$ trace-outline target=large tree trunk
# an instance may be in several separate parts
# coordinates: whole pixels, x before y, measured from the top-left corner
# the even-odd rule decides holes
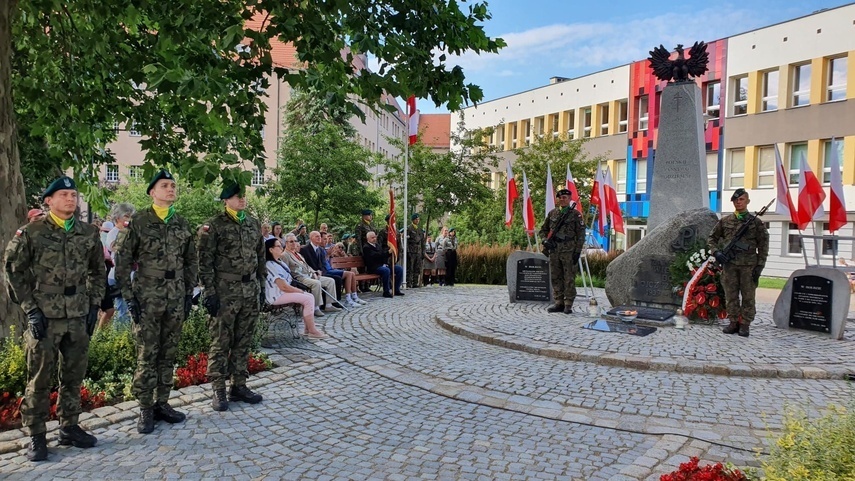
[[[14,13],[17,9],[17,0],[1,0],[0,5],[0,194],[0,247],[3,251],[18,227],[24,223],[26,216],[26,200],[17,145],[17,136],[11,84],[12,31],[11,29]],[[19,307],[11,301],[7,293],[5,270],[0,269],[0,337],[7,337],[10,326],[23,326],[23,316]],[[17,334],[22,332],[18,327]]]

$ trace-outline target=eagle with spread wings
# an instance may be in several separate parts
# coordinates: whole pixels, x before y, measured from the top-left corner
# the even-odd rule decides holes
[[[677,58],[673,60],[670,59],[671,53],[661,45],[649,52],[650,56],[648,60],[655,76],[661,80],[668,81],[679,82],[688,81],[690,77],[698,77],[704,74],[708,69],[707,65],[709,60],[706,45],[703,41],[696,41],[693,46],[689,49],[689,58],[684,58],[684,51],[682,43],[676,46]]]

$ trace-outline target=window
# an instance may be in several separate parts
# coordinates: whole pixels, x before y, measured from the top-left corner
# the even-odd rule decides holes
[[[518,124],[519,123],[515,122],[511,124],[511,132],[512,136],[511,147],[513,149],[517,148],[518,140]]]
[[[129,174],[129,178],[133,181],[139,181],[143,179],[143,174],[144,174],[142,166],[130,166],[128,174]]]
[[[793,107],[806,105],[810,104],[811,64],[807,64],[797,65],[793,67],[793,81],[792,104]]]
[[[846,99],[847,75],[848,61],[846,57],[832,58],[827,60],[827,77],[828,79],[826,101],[832,101],[842,100]]]
[[[551,123],[551,127],[550,129],[554,138],[557,138],[559,134],[559,126],[558,128],[559,120],[559,114],[555,113],[550,115]]]
[[[648,97],[649,96],[646,95],[639,97],[638,102],[639,122],[638,120],[638,130],[642,131],[648,129]]]
[[[538,136],[543,136],[545,127],[544,122],[544,117],[540,116],[542,117],[539,117],[535,118],[535,131]]]
[[[802,239],[799,233],[799,226],[788,221],[787,236],[787,254],[802,254]]]
[[[773,111],[778,109],[778,84],[779,74],[778,70],[775,70],[762,73],[762,98],[761,111]]]
[[[624,100],[620,101],[618,105],[619,113],[618,132],[623,133],[627,132],[628,128],[628,101]]]
[[[770,145],[771,146],[763,146],[758,148],[758,156],[757,169],[758,187],[773,187],[775,184],[775,160],[774,147]]]
[[[721,101],[720,97],[721,91],[721,87],[720,82],[707,82],[705,89],[705,99],[706,113],[710,119],[716,119],[720,117],[720,107]]]
[[[742,187],[744,187],[745,161],[745,149],[733,149],[729,151],[730,155],[728,169],[728,174],[726,188],[731,189]]]
[[[113,133],[118,134],[119,130],[119,123],[118,121],[114,121],[112,127]]]
[[[718,152],[708,152],[706,155],[706,161],[708,181],[708,191],[717,191],[718,163]]]
[[[748,76],[733,77],[733,115],[743,115],[747,114],[748,92]]]
[[[501,124],[496,128],[496,137],[497,141],[496,145],[502,150],[504,150],[504,140],[505,126]]]
[[[253,175],[251,183],[254,186],[259,186],[264,184],[265,180],[264,175],[264,171],[254,167],[253,171]]]
[[[141,133],[137,130],[136,129],[136,122],[132,121],[129,127],[129,136],[133,137],[137,137],[141,136]]]
[[[790,144],[789,151],[789,185],[798,185],[800,172],[800,160],[802,157],[806,158],[807,154],[807,143],[796,143],[794,144]]]
[[[830,184],[831,176],[831,161],[833,150],[831,149],[835,149],[837,154],[838,166],[842,175],[843,142],[843,141],[836,138],[834,142],[830,139],[823,141],[823,169],[822,180],[823,184],[828,185]]]
[[[627,164],[626,160],[619,160],[615,162],[615,190],[617,194],[626,194],[626,170]]]
[[[646,193],[647,183],[647,160],[645,159],[643,160],[638,160],[636,163],[636,193]]]
[[[531,135],[531,122],[530,120],[526,120],[524,121],[523,121],[525,128],[525,145],[528,146],[530,145]]]
[[[567,123],[566,123],[568,131],[567,130],[568,135],[568,139],[571,140],[575,139],[575,110],[570,110],[565,113]]]
[[[600,135],[609,135],[609,104],[604,104],[600,106]]]
[[[114,183],[119,181],[119,165],[106,165],[106,181]]]
[[[592,120],[592,110],[589,106],[588,108],[583,109],[583,138],[591,138]]]
[[[265,137],[265,128],[263,125],[260,130],[260,135],[263,140]]]
[[[822,249],[821,253],[825,256],[832,256],[837,255],[838,251],[838,239],[822,239]],[[830,227],[829,223],[822,223],[822,236],[830,236],[831,234],[829,227]]]

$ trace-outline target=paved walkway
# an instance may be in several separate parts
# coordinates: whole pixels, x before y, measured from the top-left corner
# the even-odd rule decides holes
[[[781,414],[786,405],[817,415],[830,404],[847,404],[853,395],[849,382],[834,378],[852,367],[853,337],[831,342],[813,334],[776,331],[768,320],[770,305],[760,306],[767,320],[758,322],[748,339],[720,334],[713,327],[693,326],[683,333],[666,328],[644,338],[580,329],[587,320],[580,315],[546,314],[544,305],[508,304],[506,288],[458,287],[411,289],[403,299],[373,298],[367,306],[323,318],[320,322],[333,339],[316,343],[288,339],[281,324],[275,324],[267,341],[278,367],[251,380],[266,399],[257,407],[233,403],[230,412],[216,413],[210,409],[209,385],[174,391],[174,404],[189,414],[185,425],[159,425],[153,435],[136,434],[134,402],[103,409],[88,415],[85,422],[99,438],[99,445],[89,450],[51,446],[50,462],[35,464],[26,462],[21,448],[27,440],[20,432],[0,433],[0,476],[4,479],[338,479],[510,479],[653,480],[695,454],[708,461],[729,460],[741,465],[756,464],[753,450],[763,449],[768,435],[781,427]],[[775,367],[775,376],[754,377],[735,369],[714,373],[676,367],[691,362],[703,366],[735,366],[735,358],[752,369],[758,362]],[[658,360],[638,365],[621,355]],[[829,379],[811,379],[821,371]],[[780,376],[779,370],[803,374]],[[578,358],[564,353],[580,350]]]

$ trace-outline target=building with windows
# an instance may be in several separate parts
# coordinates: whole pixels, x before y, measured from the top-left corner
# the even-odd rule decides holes
[[[851,221],[838,234],[842,236],[855,236],[855,25],[855,4],[850,4],[708,43],[709,71],[697,81],[703,96],[710,208],[724,215],[734,210],[729,200],[735,188],[748,188],[752,200],[750,209],[757,210],[775,197],[775,145],[781,154],[784,168],[789,170],[790,192],[796,202],[800,158],[804,158],[829,191],[831,152],[839,154],[847,208]],[[513,158],[512,149],[530,144],[533,135],[557,135],[564,132],[571,138],[590,138],[585,148],[591,156],[603,155],[612,171],[626,221],[627,233],[611,238],[613,248],[629,248],[645,235],[651,189],[656,189],[656,179],[652,177],[658,134],[660,93],[666,84],[655,79],[645,58],[626,65],[573,79],[553,78],[549,85],[487,102],[464,110],[467,128],[499,126],[491,142],[503,150],[505,158]],[[798,230],[788,219],[774,213],[774,205],[764,217],[770,232],[770,255],[765,275],[786,276],[805,265]],[[804,241],[804,251],[811,260],[816,253],[828,263],[836,249],[838,258],[855,258],[851,241]],[[828,233],[827,214],[802,234]],[[504,164],[495,173],[494,185],[504,185]]]

